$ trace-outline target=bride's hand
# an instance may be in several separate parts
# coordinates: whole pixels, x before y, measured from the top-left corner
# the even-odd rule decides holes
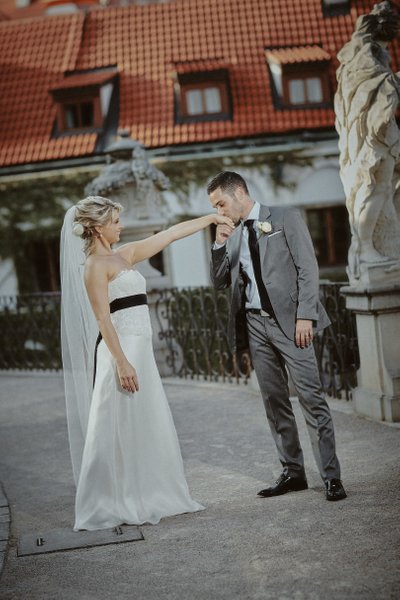
[[[231,218],[217,214],[214,214],[215,220],[215,224],[218,225],[226,225],[232,229],[232,232],[235,228],[235,225]]]
[[[134,393],[135,391],[139,391],[139,386],[138,379],[136,371],[132,365],[127,360],[122,363],[117,364],[117,371],[120,382],[123,389],[129,392]]]

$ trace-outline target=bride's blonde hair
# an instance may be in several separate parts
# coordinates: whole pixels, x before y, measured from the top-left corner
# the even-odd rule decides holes
[[[107,198],[99,196],[88,196],[77,203],[75,210],[75,219],[73,225],[73,232],[85,241],[84,251],[87,256],[93,251],[95,244],[95,239],[99,235],[94,227],[108,225],[113,218],[113,214],[116,210],[119,214],[123,208],[122,205]]]

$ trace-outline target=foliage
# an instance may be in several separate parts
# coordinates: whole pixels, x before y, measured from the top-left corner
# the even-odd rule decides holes
[[[0,181],[0,192],[2,199],[0,207],[0,257],[4,259],[8,257],[12,258],[16,269],[20,292],[35,292],[32,260],[28,256],[34,241],[54,241],[58,240],[64,214],[67,208],[83,197],[85,187],[99,172],[91,170],[85,171],[72,168],[68,170],[43,173],[20,177],[13,181]],[[243,152],[242,155],[173,161],[166,160],[157,165],[170,181],[172,191],[184,205],[193,187],[203,187],[212,174],[228,169],[255,169],[268,177],[275,189],[279,187],[293,188],[295,184],[284,177],[284,165],[309,165],[311,160],[296,156],[296,152],[271,154],[247,154]]]
[[[1,258],[11,257],[14,261],[21,292],[32,291],[31,285],[31,270],[32,266],[26,255],[31,242],[38,240],[57,240],[65,212],[68,207],[82,198],[85,185],[94,177],[93,172],[86,173],[74,171],[70,173],[56,173],[45,176],[33,176],[9,182],[0,182],[1,205],[0,210],[0,254]]]
[[[283,154],[273,154],[269,153],[259,154],[245,154],[234,156],[218,157],[173,161],[166,161],[158,164],[158,166],[170,180],[172,192],[176,194],[181,201],[186,200],[193,186],[204,188],[211,175],[224,170],[251,169],[262,173],[266,172],[275,190],[282,188],[294,189],[296,183],[285,180],[283,171],[285,166],[290,165],[305,166],[311,164],[311,159],[298,156],[293,152]]]

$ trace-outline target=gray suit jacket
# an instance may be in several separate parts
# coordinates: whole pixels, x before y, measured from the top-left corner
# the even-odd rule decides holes
[[[330,321],[325,310],[319,300],[319,272],[312,241],[308,230],[298,210],[290,207],[268,207],[261,205],[259,221],[268,221],[273,229],[268,233],[261,233],[258,240],[263,281],[268,293],[279,326],[288,338],[294,340],[296,318],[313,320],[315,332],[329,325]],[[211,268],[211,279],[216,289],[224,289],[232,285],[232,294],[228,332],[229,345],[233,353],[246,347],[246,330],[244,309],[245,301],[245,283],[240,272],[240,249],[243,226],[239,225],[222,248],[212,249]]]

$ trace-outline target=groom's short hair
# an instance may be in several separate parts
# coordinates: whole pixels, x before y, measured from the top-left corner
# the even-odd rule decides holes
[[[245,181],[242,176],[235,172],[228,171],[224,171],[219,173],[211,180],[207,186],[207,194],[209,195],[220,187],[222,191],[233,195],[238,187],[242,188],[246,194],[249,194],[247,185]]]

